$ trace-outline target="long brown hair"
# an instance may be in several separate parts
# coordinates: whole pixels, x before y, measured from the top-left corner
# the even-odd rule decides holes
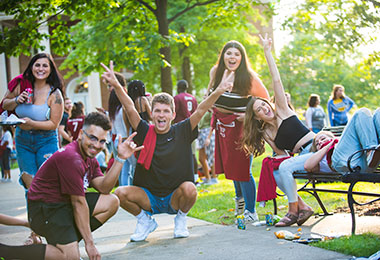
[[[248,154],[252,153],[254,157],[259,156],[265,152],[265,143],[264,136],[265,122],[261,120],[257,119],[254,111],[253,106],[256,101],[263,101],[269,104],[273,110],[273,105],[266,99],[259,97],[252,97],[252,98],[247,105],[245,115],[243,130],[243,137],[241,141],[241,146],[244,150]]]
[[[224,55],[226,51],[230,48],[235,48],[239,50],[241,55],[241,61],[239,67],[236,69],[235,74],[234,86],[232,92],[244,96],[248,95],[251,87],[251,79],[256,78],[256,74],[252,74],[252,70],[244,47],[240,42],[232,40],[226,43],[223,48],[219,56],[218,60],[216,64],[216,70],[214,80],[212,86],[213,90],[217,88],[221,81],[226,67],[224,60]]]
[[[331,95],[331,99],[336,100],[338,98],[336,94],[338,90],[338,89],[342,89],[343,90],[342,97],[340,98],[344,99],[345,98],[344,91],[344,86],[335,84],[333,87],[333,90]]]

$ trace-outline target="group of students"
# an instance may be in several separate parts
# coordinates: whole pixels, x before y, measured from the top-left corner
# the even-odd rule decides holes
[[[150,118],[145,119],[142,111],[126,90],[114,71],[112,60],[109,66],[101,64],[105,71],[102,76],[105,82],[114,92],[131,129],[124,139],[118,135],[114,163],[106,175],[102,174],[95,157],[105,147],[108,132],[111,128],[111,122],[103,113],[93,112],[87,115],[77,139],[58,152],[49,154],[49,159],[34,173],[35,177],[29,182],[28,201],[28,217],[30,228],[47,239],[49,245],[9,246],[0,244],[2,256],[25,259],[33,252],[37,259],[79,259],[78,241],[84,240],[85,248],[90,259],[100,259],[100,255],[94,243],[91,233],[116,213],[119,205],[137,218],[136,230],[130,237],[131,241],[144,241],[158,226],[152,215],[162,213],[174,214],[174,238],[183,238],[189,236],[185,217],[196,202],[197,190],[194,184],[194,168],[191,145],[198,135],[198,125],[204,115],[212,108],[211,128],[215,129],[215,174],[224,173],[226,178],[233,181],[235,189],[236,214],[243,214],[246,223],[258,221],[256,210],[256,184],[251,172],[252,159],[264,152],[265,142],[270,145],[275,155],[267,161],[267,167],[273,174],[276,184],[288,197],[289,211],[275,226],[302,225],[314,212],[297,193],[297,186],[291,172],[298,170],[333,170],[340,171],[345,168],[350,150],[366,148],[367,152],[351,162],[352,168],[359,167],[365,171],[372,171],[380,161],[379,137],[380,133],[380,109],[373,115],[366,109],[360,109],[348,123],[339,142],[325,132],[316,134],[305,126],[289,106],[277,67],[271,52],[272,39],[260,36],[273,82],[275,101],[273,105],[270,101],[268,92],[256,73],[251,68],[243,45],[236,41],[230,41],[223,47],[216,65],[211,69],[207,95],[188,118],[172,125],[176,115],[174,98],[166,93],[155,94],[152,100]],[[62,93],[48,79],[52,70],[48,58],[42,57],[34,61],[46,68],[33,70],[33,77],[30,81],[34,86],[34,93],[42,93],[41,97],[34,101],[36,105],[46,103],[51,111],[46,123],[31,118],[17,128],[28,133],[29,143],[37,135],[56,129],[63,111]],[[113,194],[109,194],[117,181],[124,164],[135,152],[137,161],[132,185],[118,187]],[[3,108],[11,110],[26,102],[19,83],[17,92],[10,90],[3,102]],[[21,163],[20,173],[30,175],[33,171]],[[88,186],[95,188],[100,193],[84,193]],[[366,125],[366,131],[358,131],[362,125]]]

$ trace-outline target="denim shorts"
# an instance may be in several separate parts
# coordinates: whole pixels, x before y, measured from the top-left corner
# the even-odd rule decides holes
[[[15,136],[15,143],[17,155],[17,159],[20,170],[20,174],[25,172],[34,176],[37,172],[40,166],[55,152],[59,149],[58,144],[58,136],[56,130],[23,130],[17,126]]]
[[[174,192],[173,192],[168,195],[164,197],[161,197],[153,195],[148,189],[141,187],[144,190],[148,197],[151,205],[151,208],[152,214],[168,213],[169,214],[177,214],[178,211],[172,208],[170,202],[171,202],[171,198]]]

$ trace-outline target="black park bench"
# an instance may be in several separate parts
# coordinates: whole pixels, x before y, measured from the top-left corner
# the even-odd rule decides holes
[[[311,173],[303,171],[304,172],[294,172],[292,176],[296,179],[301,179],[305,180],[304,185],[298,189],[298,192],[307,192],[314,196],[323,212],[322,216],[333,215],[327,211],[319,195],[320,192],[337,193],[346,194],[352,220],[352,226],[351,230],[352,234],[355,234],[356,225],[354,204],[359,205],[367,205],[379,200],[380,200],[380,193],[374,193],[354,191],[355,185],[360,182],[373,183],[380,183],[380,167],[373,173],[362,173],[360,167],[351,170],[350,162],[353,156],[357,156],[370,150],[371,149],[362,149],[351,155],[348,161],[348,167],[351,171],[345,172],[331,172],[325,173],[317,172]],[[317,185],[326,182],[340,182],[349,184],[348,190],[319,188]],[[341,135],[345,127],[340,126],[338,127],[326,127],[322,130],[330,131],[337,137]],[[369,199],[365,203],[361,203],[355,200],[354,195],[364,196]],[[276,199],[273,200],[275,214],[277,214],[277,210]]]

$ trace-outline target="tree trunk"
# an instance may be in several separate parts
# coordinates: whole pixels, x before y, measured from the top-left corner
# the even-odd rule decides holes
[[[173,89],[171,74],[171,49],[169,44],[166,40],[169,35],[169,25],[167,17],[167,0],[160,0],[156,1],[157,9],[157,15],[156,15],[158,23],[160,35],[163,37],[163,41],[164,47],[160,48],[160,53],[168,65],[165,64],[161,66],[161,88],[163,92],[166,92],[172,95]]]
[[[180,59],[182,59],[181,71],[182,73],[182,79],[186,80],[188,83],[189,88],[188,88],[187,92],[192,94],[193,88],[191,74],[190,62],[190,58],[187,54],[186,51],[188,47],[185,45],[183,45],[183,48],[179,48],[179,53]],[[185,29],[183,26],[180,28],[180,32],[185,33]]]

